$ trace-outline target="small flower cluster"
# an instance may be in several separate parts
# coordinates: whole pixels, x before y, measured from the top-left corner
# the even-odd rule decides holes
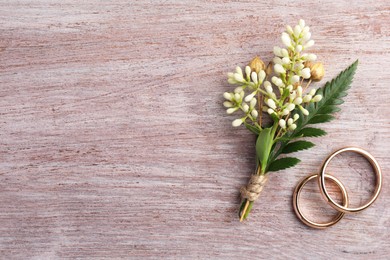
[[[238,85],[235,89],[233,93],[223,93],[226,100],[223,105],[228,108],[226,113],[231,114],[239,110],[244,111],[244,116],[233,121],[233,126],[238,126],[249,119],[253,124],[261,129],[261,125],[257,123],[256,119],[259,113],[264,111],[271,115],[278,123],[282,132],[293,130],[297,127],[295,123],[300,116],[295,112],[297,108],[306,116],[310,113],[305,107],[308,103],[318,102],[322,99],[322,95],[316,95],[316,89],[311,89],[308,94],[303,94],[310,84],[312,80],[321,80],[325,72],[321,63],[313,63],[317,58],[315,54],[302,52],[314,46],[314,41],[310,39],[311,35],[309,27],[305,25],[305,21],[301,20],[293,29],[290,25],[286,27],[286,32],[282,33],[281,40],[285,46],[284,48],[274,47],[273,69],[275,74],[269,82],[268,78],[272,71],[270,65],[266,68],[261,60],[257,57],[251,61],[250,65],[245,67],[245,76],[241,68],[237,67],[235,73],[228,73],[228,82],[234,85]],[[264,102],[260,102],[258,110],[254,107],[260,100],[260,94]],[[245,96],[246,89],[249,89],[249,94]],[[274,93],[274,89],[278,89],[278,93]],[[306,85],[302,86],[305,81]]]
[[[236,71],[233,73],[228,73],[228,82],[234,85],[238,85],[232,93],[227,92],[223,93],[226,100],[223,104],[227,109],[227,113],[231,114],[240,109],[244,113],[244,117],[240,118],[233,121],[232,125],[236,127],[239,126],[248,119],[253,123],[256,124],[259,112],[255,108],[257,101],[256,96],[261,90],[260,88],[266,76],[264,69],[259,69],[257,73],[256,68],[253,69],[249,66],[245,66],[245,75],[240,67],[236,67]],[[245,96],[245,91],[249,89],[249,94]]]

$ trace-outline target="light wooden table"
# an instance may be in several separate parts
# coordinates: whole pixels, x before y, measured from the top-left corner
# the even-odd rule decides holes
[[[4,259],[110,258],[161,259],[390,259],[390,187],[389,183],[390,97],[390,3],[386,1],[313,1],[127,1],[10,1],[2,0],[0,4],[0,257]],[[295,168],[271,174],[269,182],[247,221],[238,223],[239,187],[244,185],[254,170],[254,136],[243,128],[233,130],[230,117],[224,113],[222,93],[229,90],[225,75],[238,64],[243,66],[256,54],[267,60],[272,58],[272,47],[280,44],[280,35],[285,24],[294,24],[303,17],[311,27],[317,55],[326,67],[325,80],[330,80],[356,59],[360,61],[352,88],[335,121],[321,126],[330,133],[326,138],[313,139],[317,147],[296,154],[304,162]],[[348,216],[337,225],[325,230],[314,230],[303,225],[294,215],[291,203],[293,190],[299,179],[316,170],[330,152],[347,145],[364,147],[375,156],[383,168],[384,178],[383,192],[373,206],[360,214]],[[368,166],[355,156],[343,156],[334,164],[333,171],[347,185],[353,205],[361,203],[370,196],[374,180]],[[322,203],[314,183],[306,192],[307,214],[331,216],[334,212]]]

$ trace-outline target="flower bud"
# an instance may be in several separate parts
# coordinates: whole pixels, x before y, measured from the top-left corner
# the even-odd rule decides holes
[[[251,68],[248,66],[246,66],[245,69],[246,76],[249,77],[251,73]]]
[[[246,101],[244,102],[249,102],[253,99],[256,94],[256,92],[252,92],[252,93],[247,96],[246,96],[244,100]]]
[[[249,64],[250,69],[255,72],[258,73],[261,71],[259,70],[263,70],[265,69],[265,65],[263,61],[257,56],[251,60]]]
[[[272,61],[270,61],[267,66],[265,71],[266,75],[268,75],[272,74],[272,68],[273,66]]]
[[[287,105],[287,109],[290,111],[291,111],[295,109],[295,104],[291,103]]]
[[[311,79],[315,81],[319,81],[324,77],[324,73],[325,73],[323,64],[320,62],[314,64],[310,67]]]
[[[310,95],[306,95],[305,97],[304,95],[303,102],[306,103],[307,103],[311,101],[312,100],[312,96]]]
[[[283,116],[285,116],[289,114],[290,112],[286,107],[284,110],[283,108],[282,115]]]
[[[286,128],[286,121],[284,119],[280,119],[279,121],[279,125],[282,129]]]
[[[243,122],[243,120],[241,119],[236,119],[232,122],[232,126],[235,127],[236,127],[240,126]]]
[[[251,111],[251,115],[255,118],[259,117],[258,116],[258,114],[257,109],[256,111],[255,109]]]
[[[290,126],[292,123],[293,125],[293,119],[291,118],[290,117],[287,121],[287,125]]]
[[[249,110],[249,106],[246,104],[244,104],[242,110],[243,108],[243,110],[246,114]]]
[[[230,101],[225,101],[224,103],[223,101],[223,105],[227,108],[229,108],[233,107],[233,103],[229,102]]]
[[[233,95],[231,93],[225,92],[223,95],[224,98],[230,101],[232,101],[233,97]]]
[[[256,104],[257,103],[257,99],[255,98],[253,98],[250,102],[250,108],[254,108],[254,107]]]
[[[267,104],[270,108],[275,109],[276,109],[276,105],[274,101],[272,99],[268,99],[267,102]]]
[[[285,74],[286,72],[286,71],[282,65],[280,64],[275,64],[274,67],[275,72],[279,74]]]
[[[227,114],[231,114],[238,110],[238,108],[236,107],[232,108],[229,108],[226,110]]]
[[[281,37],[282,41],[285,46],[290,47],[291,45],[291,39],[290,37],[287,33],[283,32]]]
[[[312,100],[312,102],[318,102],[322,100],[322,95],[316,95]]]
[[[292,131],[296,129],[297,127],[297,125],[296,124],[292,124],[289,126],[289,130],[293,130]]]

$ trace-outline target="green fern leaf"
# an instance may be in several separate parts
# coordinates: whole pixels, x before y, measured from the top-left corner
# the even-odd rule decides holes
[[[296,134],[297,136],[304,137],[317,137],[322,136],[327,134],[324,130],[317,128],[308,127],[304,128]]]
[[[333,113],[337,112],[340,110],[338,106],[344,102],[343,97],[347,96],[347,90],[349,89],[359,61],[357,60],[345,70],[341,72],[338,76],[329,82],[326,83],[324,87],[317,89],[316,94],[322,95],[322,100],[316,103],[311,103],[305,107],[309,111],[309,116],[304,116],[301,111],[297,111],[299,118],[296,122],[297,127],[293,132],[284,136],[284,139],[279,141],[277,146],[276,144],[268,161],[268,171],[273,171],[278,168],[274,164],[282,159],[276,160],[276,159],[281,153],[285,153],[284,150],[287,147],[290,140],[301,137],[313,137],[326,134],[326,132],[320,129],[314,128],[308,128],[307,125],[329,122],[334,119]],[[312,129],[316,129],[313,133]]]
[[[273,161],[269,166],[267,171],[277,171],[286,169],[294,166],[300,162],[301,161],[297,158],[293,157],[286,157]]]
[[[296,152],[301,150],[305,150],[313,147],[314,145],[315,147],[314,143],[308,141],[304,141],[300,140],[302,141],[298,141],[287,144],[283,150],[282,153],[284,153],[284,154]]]
[[[327,114],[319,114],[311,118],[308,122],[308,124],[312,124],[323,123],[328,122],[334,119],[335,118],[331,115]]]

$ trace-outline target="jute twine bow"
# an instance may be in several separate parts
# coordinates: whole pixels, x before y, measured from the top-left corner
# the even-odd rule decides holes
[[[240,190],[242,198],[246,199],[249,201],[253,201],[257,200],[264,186],[268,179],[268,175],[252,175],[246,187],[244,185]]]

